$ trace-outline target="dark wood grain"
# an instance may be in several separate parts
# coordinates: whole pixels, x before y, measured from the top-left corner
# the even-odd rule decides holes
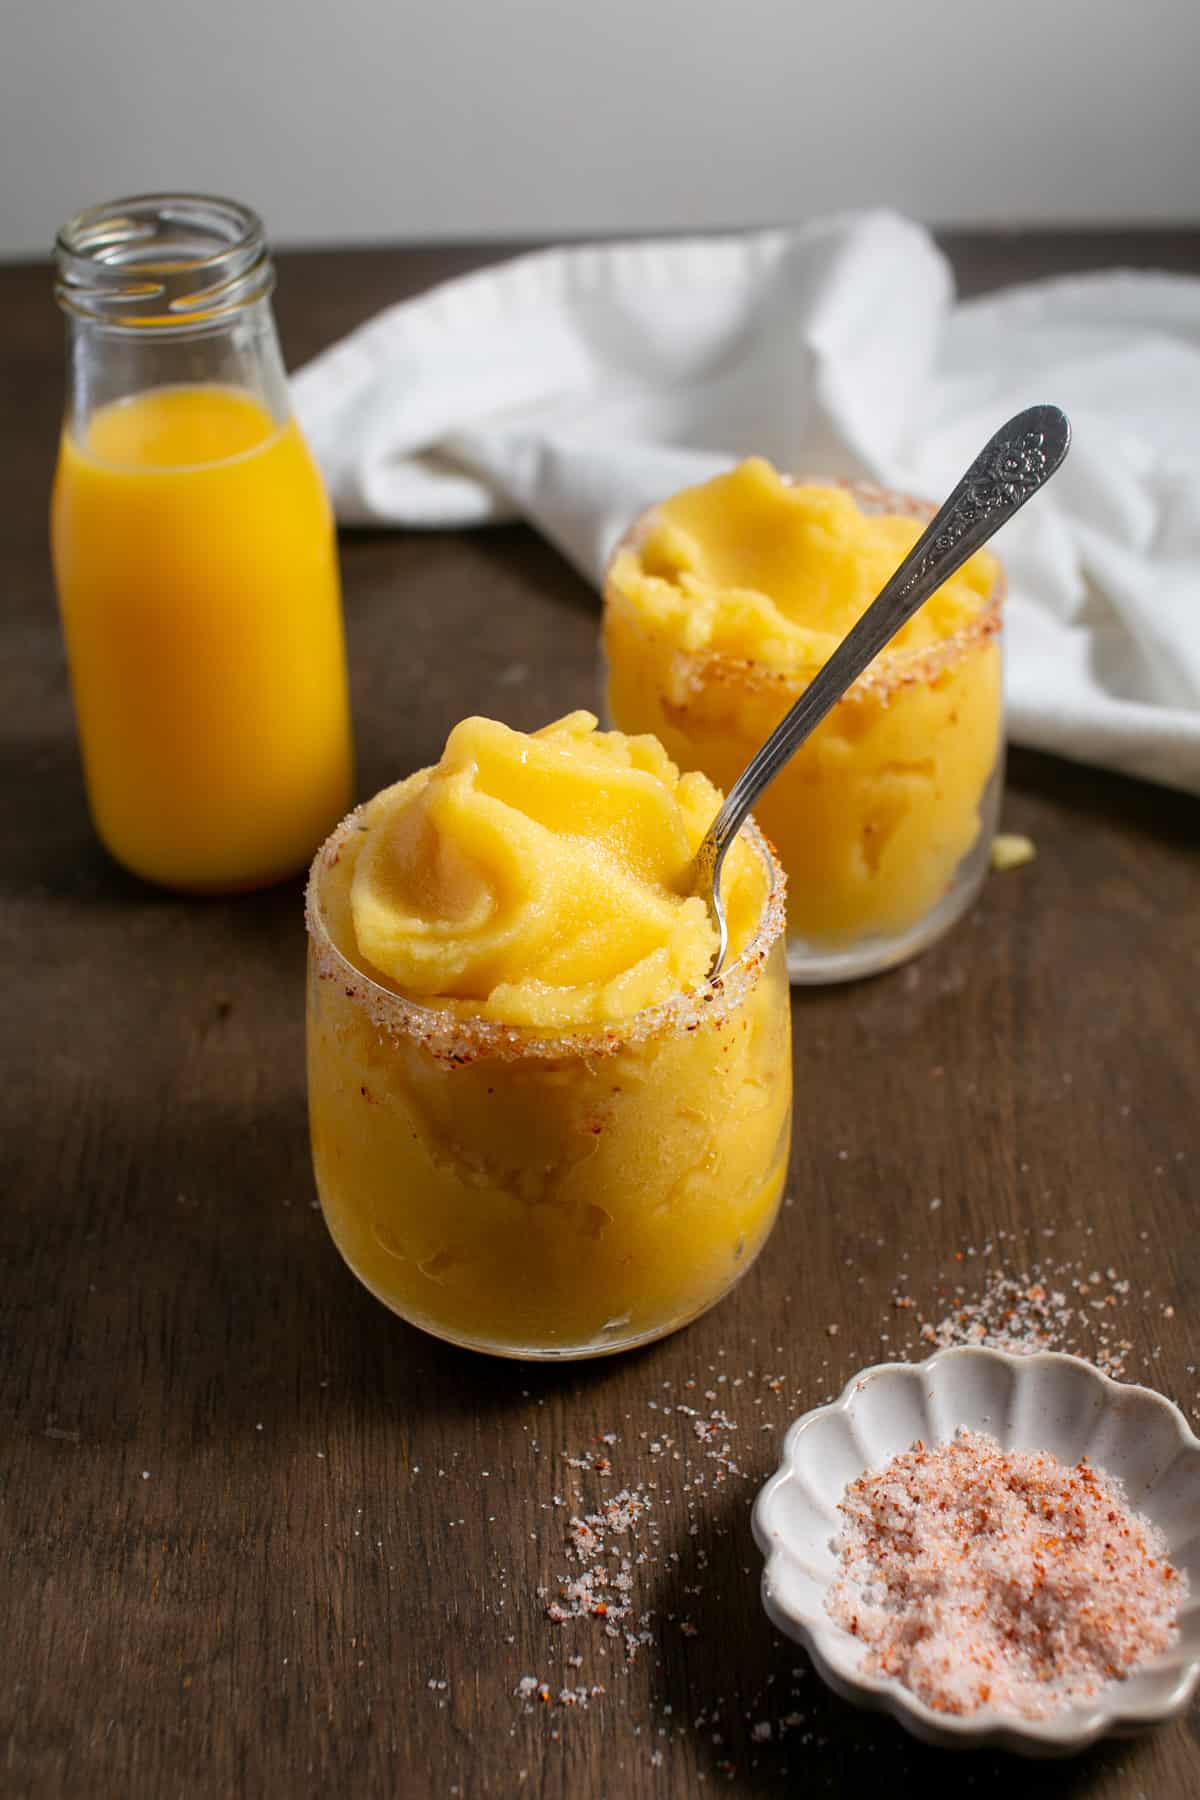
[[[645,1800],[702,1793],[1025,1792],[1129,1800],[1200,1793],[1199,1717],[1063,1766],[946,1759],[829,1696],[762,1618],[747,1503],[777,1457],[781,1426],[863,1364],[916,1343],[909,1315],[890,1306],[897,1277],[936,1316],[951,1285],[978,1286],[988,1239],[1011,1267],[1042,1254],[1128,1277],[1129,1371],[1199,1410],[1200,806],[1184,797],[1033,755],[1013,756],[1005,823],[1037,840],[1037,862],[991,882],[972,917],[908,972],[795,999],[796,1132],[789,1204],[767,1253],[728,1302],[684,1334],[635,1356],[567,1369],[521,1368],[453,1352],[393,1321],[341,1266],[315,1210],[304,1124],[300,886],[232,902],[185,902],[144,889],[107,862],[88,831],[44,540],[44,515],[60,395],[60,337],[44,268],[0,271],[0,482],[5,586],[0,667],[3,1205],[0,1221],[0,1546],[3,1556],[0,1789],[7,1795],[508,1795]],[[531,532],[507,527],[473,535],[360,534],[342,546],[363,791],[431,758],[459,714],[494,710],[523,728],[594,699],[593,596]],[[637,1575],[650,1641],[630,1671],[598,1627],[550,1625],[538,1589],[554,1588],[571,1497],[605,1485],[565,1463],[609,1431],[614,1481],[653,1481],[660,1547]],[[386,303],[498,250],[293,255],[283,259],[278,312],[293,362]],[[1200,237],[1186,234],[962,236],[948,243],[965,287],[1115,261],[1200,270]],[[738,1476],[721,1474],[669,1405],[710,1392],[735,1421]],[[604,1684],[588,1710],[522,1703],[512,1691],[527,1673],[559,1687]]]

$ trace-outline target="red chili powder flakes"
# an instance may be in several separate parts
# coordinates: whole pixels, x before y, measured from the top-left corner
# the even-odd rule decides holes
[[[1002,1452],[992,1437],[963,1430],[947,1444],[927,1449],[921,1442],[850,1484],[839,1505],[843,1525],[834,1545],[842,1563],[825,1602],[833,1619],[867,1645],[865,1671],[895,1677],[935,1711],[962,1715],[986,1706],[1036,1719],[1092,1696],[1107,1682],[1122,1678],[1172,1645],[1188,1583],[1165,1559],[1165,1544],[1156,1526],[1128,1509],[1121,1484],[1083,1461],[1071,1468],[1048,1452]]]

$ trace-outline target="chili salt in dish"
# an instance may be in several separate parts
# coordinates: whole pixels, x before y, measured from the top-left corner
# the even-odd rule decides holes
[[[804,1644],[827,1685],[856,1704],[888,1712],[916,1737],[947,1747],[991,1747],[1044,1756],[1075,1753],[1109,1733],[1128,1734],[1182,1713],[1200,1681],[1200,1443],[1173,1404],[1147,1388],[1117,1383],[1080,1359],[1062,1354],[1014,1354],[974,1347],[943,1350],[923,1363],[879,1365],[853,1378],[837,1401],[803,1416],[789,1430],[780,1467],[759,1495],[754,1514],[755,1535],[766,1560],[762,1587],[765,1609],[777,1628]],[[926,1691],[941,1704],[932,1706],[894,1675],[872,1672],[872,1648],[831,1616],[829,1602],[848,1619],[837,1540],[847,1523],[843,1500],[853,1509],[871,1488],[854,1486],[900,1456],[895,1472],[928,1502],[953,1463],[956,1439],[964,1468],[991,1454],[1006,1461],[1019,1481],[1035,1471],[1068,1489],[1074,1476],[1086,1521],[1089,1492],[1098,1498],[1109,1480],[1121,1485],[1125,1507],[1149,1526],[1143,1564],[1164,1549],[1180,1591],[1178,1607],[1132,1606],[1133,1633],[1117,1631],[1113,1641],[1151,1649],[1154,1641],[1167,1644],[1127,1674],[1084,1694],[1087,1680],[1058,1683],[1057,1703],[1036,1718],[995,1702],[1002,1689],[972,1710],[952,1711],[960,1668]],[[929,1453],[922,1472],[908,1454],[919,1440]],[[1153,1593],[1155,1569],[1144,1567],[1149,1594]],[[962,1432],[994,1440],[985,1448]],[[1084,1457],[1090,1476],[1078,1476]]]

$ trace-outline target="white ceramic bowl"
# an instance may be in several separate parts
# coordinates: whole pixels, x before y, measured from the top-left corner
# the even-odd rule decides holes
[[[822,1678],[839,1694],[858,1705],[888,1712],[916,1737],[942,1746],[1001,1748],[1030,1755],[1062,1755],[1079,1751],[1108,1733],[1129,1734],[1184,1712],[1200,1679],[1200,1443],[1175,1405],[1147,1388],[1115,1382],[1081,1359],[1061,1354],[1018,1355],[968,1347],[943,1350],[919,1364],[884,1364],[865,1370],[850,1381],[837,1401],[802,1416],[787,1432],[780,1467],[759,1494],[754,1511],[754,1534],[766,1560],[762,1588],[765,1609],[776,1627],[805,1646]],[[986,1708],[960,1717],[933,1711],[897,1680],[863,1673],[864,1645],[832,1621],[823,1604],[837,1565],[830,1545],[838,1527],[837,1506],[847,1484],[922,1438],[927,1444],[947,1442],[960,1427],[988,1433],[1006,1450],[1048,1450],[1069,1464],[1086,1454],[1097,1468],[1122,1480],[1130,1506],[1161,1527],[1172,1562],[1189,1577],[1190,1592],[1176,1647],[1123,1682],[1111,1684],[1092,1701],[1063,1709],[1047,1719],[1032,1720]]]

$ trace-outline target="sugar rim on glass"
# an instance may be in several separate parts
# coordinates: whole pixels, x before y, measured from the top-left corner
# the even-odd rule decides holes
[[[333,941],[325,919],[319,890],[323,868],[334,865],[349,834],[359,828],[366,806],[364,802],[340,823],[314,856],[305,895],[305,919],[318,978],[339,980],[347,997],[360,1004],[377,1027],[418,1044],[437,1059],[457,1067],[484,1059],[566,1061],[608,1056],[664,1035],[692,1031],[728,1017],[742,1005],[759,981],[772,950],[784,932],[786,876],[771,846],[750,817],[740,831],[768,873],[768,888],[754,934],[739,955],[713,979],[690,993],[679,993],[618,1021],[586,1031],[567,1031],[554,1036],[478,1016],[468,1017],[418,1003],[367,975]]]
[[[835,708],[872,698],[886,702],[900,688],[934,681],[945,669],[962,660],[970,650],[1000,631],[1007,586],[1003,565],[998,563],[996,578],[985,604],[955,631],[935,643],[912,650],[883,650],[837,702]],[[724,684],[756,692],[772,690],[799,697],[818,672],[785,671],[716,650],[690,650],[676,646],[674,653],[693,687]],[[938,510],[932,503],[866,481],[827,477],[783,475],[784,485],[837,487],[849,493],[868,516],[896,514],[929,522]],[[624,594],[612,578],[616,558],[623,550],[635,548],[658,518],[658,504],[641,513],[618,541],[606,567],[603,586],[606,598],[611,590]]]

